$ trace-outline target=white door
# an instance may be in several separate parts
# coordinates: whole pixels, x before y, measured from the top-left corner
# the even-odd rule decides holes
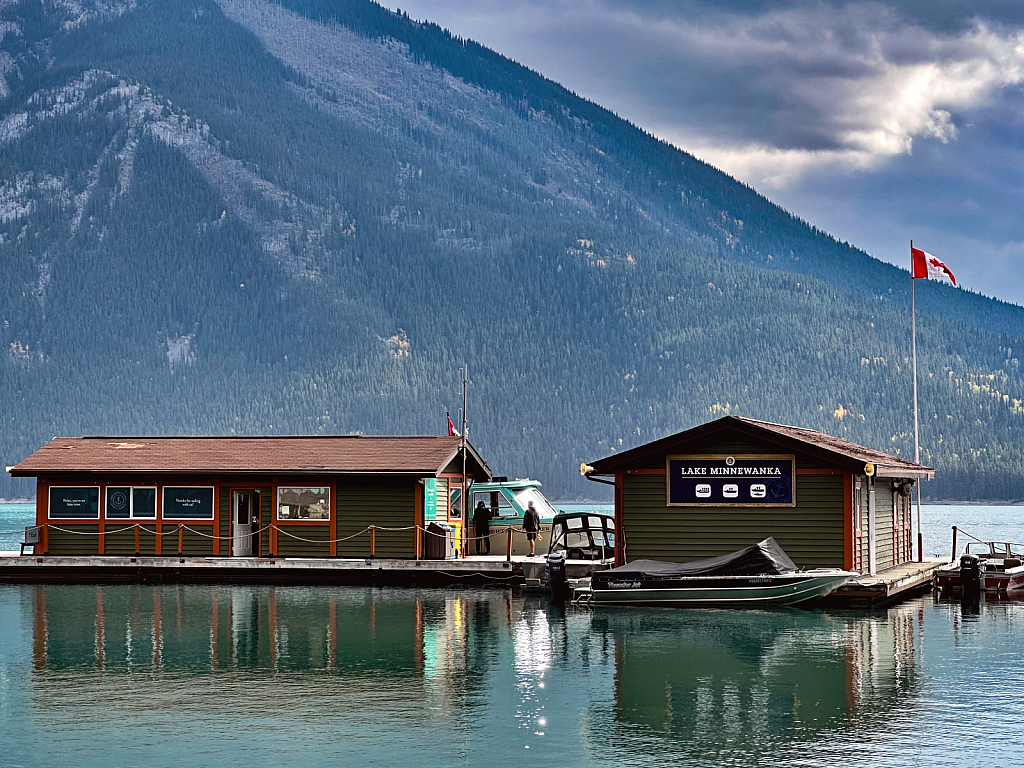
[[[245,557],[252,556],[253,552],[252,542],[253,538],[252,534],[253,492],[249,491],[233,491],[232,535],[233,539],[232,546],[233,556]]]

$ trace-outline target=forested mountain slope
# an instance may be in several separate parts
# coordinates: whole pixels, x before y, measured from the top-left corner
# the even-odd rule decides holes
[[[747,187],[493,52],[362,0],[126,0],[122,3],[25,0],[0,6],[0,344],[0,453],[11,465],[57,434],[437,433],[457,406],[457,367],[469,363],[471,438],[499,474],[537,476],[554,497],[595,493],[575,472],[579,463],[730,413],[808,426],[903,456],[913,455],[908,276],[794,218]],[[935,497],[1024,497],[1024,376],[1024,309],[922,280],[917,287],[923,459],[940,470],[925,492]],[[20,495],[28,487],[5,476],[0,496]]]

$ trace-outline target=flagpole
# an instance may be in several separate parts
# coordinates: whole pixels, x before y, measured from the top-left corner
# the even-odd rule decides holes
[[[911,281],[912,289],[911,293],[912,301],[912,355],[913,389],[914,430],[915,446],[915,463],[920,465],[919,446],[919,426],[918,403],[916,342],[916,323],[915,284],[913,258],[913,243],[911,239]],[[921,528],[921,480],[916,481],[917,499],[918,562],[923,562],[923,536]]]
[[[467,466],[466,446],[467,442],[467,431],[468,377],[468,362],[465,367],[460,370],[463,378],[462,382],[463,398],[461,441],[462,463],[462,553],[462,557],[466,557],[467,553],[468,536],[467,529],[471,507],[468,502],[468,486],[466,474]]]

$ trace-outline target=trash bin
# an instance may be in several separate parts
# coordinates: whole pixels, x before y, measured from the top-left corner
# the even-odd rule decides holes
[[[455,528],[445,523],[431,522],[424,531],[424,559],[435,560],[453,559],[456,551]]]

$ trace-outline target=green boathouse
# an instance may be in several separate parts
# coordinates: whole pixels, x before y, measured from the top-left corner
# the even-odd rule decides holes
[[[915,482],[934,477],[933,469],[809,429],[729,416],[602,459],[584,467],[585,474],[615,477],[616,561],[619,565],[641,559],[684,562],[731,552],[773,535],[801,568],[836,567],[872,574],[914,559],[914,540],[910,489]]]
[[[37,478],[36,522],[39,538],[35,553],[53,555],[168,555],[238,557],[353,557],[420,558],[424,553],[423,527],[433,521],[447,523],[457,534],[462,522],[463,467],[469,481],[490,479],[490,470],[474,448],[457,436],[335,436],[229,437],[58,437],[9,470],[12,476]]]

